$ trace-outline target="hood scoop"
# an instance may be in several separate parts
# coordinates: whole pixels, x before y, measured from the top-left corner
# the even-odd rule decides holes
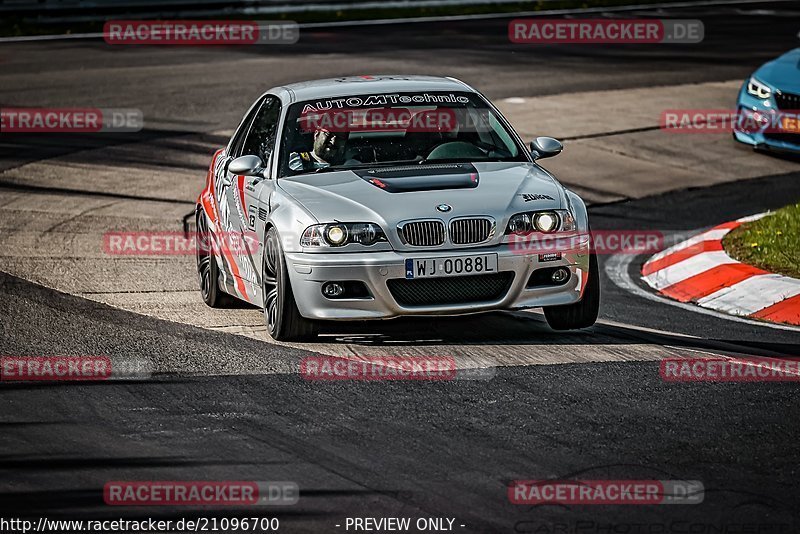
[[[453,189],[467,189],[476,188],[479,183],[479,177],[477,169],[471,163],[455,163],[451,164],[437,164],[407,165],[365,169],[351,171],[374,186],[391,193]]]

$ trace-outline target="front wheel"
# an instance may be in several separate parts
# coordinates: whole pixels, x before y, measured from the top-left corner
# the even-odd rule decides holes
[[[544,307],[544,313],[549,326],[555,330],[568,330],[584,328],[591,326],[596,322],[599,313],[600,293],[600,286],[598,264],[596,254],[590,254],[588,281],[581,301],[568,305]]]
[[[277,341],[298,341],[315,338],[318,332],[318,326],[315,321],[304,318],[299,312],[290,283],[287,268],[277,232],[274,227],[269,229],[265,239],[264,259],[262,274],[262,285],[265,308],[265,318],[270,336]]]

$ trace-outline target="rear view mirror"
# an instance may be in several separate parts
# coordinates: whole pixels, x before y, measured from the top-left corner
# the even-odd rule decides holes
[[[532,156],[536,159],[540,159],[555,156],[560,154],[563,149],[562,143],[551,137],[538,137],[530,143]]]

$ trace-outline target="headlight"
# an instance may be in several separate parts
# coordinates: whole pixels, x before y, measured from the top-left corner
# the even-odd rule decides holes
[[[512,216],[509,222],[506,233],[510,233],[522,235],[532,232],[532,227],[530,215],[526,213],[522,213]]]
[[[370,246],[378,242],[387,240],[384,231],[375,223],[331,223],[329,224],[319,224],[308,227],[303,233],[299,244],[304,247],[338,247],[353,243]]]
[[[379,241],[386,241],[386,237],[381,228],[377,224],[369,223],[358,223],[349,225],[349,230],[350,242],[358,243],[367,246],[373,245]]]
[[[547,211],[522,213],[516,214],[510,218],[505,234],[510,234],[525,235],[535,231],[546,233],[551,233],[557,231],[574,231],[576,227],[574,218],[568,210],[549,210]]]
[[[557,227],[559,222],[558,215],[553,212],[542,212],[534,215],[533,222],[536,229],[542,232],[548,233],[554,231]]]
[[[761,99],[768,99],[772,93],[772,89],[764,84],[753,77],[751,77],[748,82],[747,89],[748,93]]]
[[[334,246],[341,246],[346,242],[347,238],[347,229],[342,225],[330,225],[325,228],[324,235],[328,243]]]

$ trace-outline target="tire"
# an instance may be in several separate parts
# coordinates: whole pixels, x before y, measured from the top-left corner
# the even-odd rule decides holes
[[[583,297],[579,302],[568,305],[544,307],[545,317],[550,327],[555,330],[569,330],[585,328],[593,325],[596,321],[599,313],[600,289],[599,272],[596,254],[590,254],[589,276]]]
[[[264,298],[264,312],[268,332],[275,341],[301,341],[315,338],[318,332],[318,326],[317,322],[303,317],[299,312],[290,283],[285,260],[277,232],[274,227],[269,229],[265,238],[264,255],[262,274],[262,287]]]
[[[211,238],[205,214],[202,210],[198,210],[196,220],[197,230],[196,249],[198,278],[202,299],[211,308],[225,308],[231,306],[235,299],[221,288],[221,280],[219,268],[211,244]]]

